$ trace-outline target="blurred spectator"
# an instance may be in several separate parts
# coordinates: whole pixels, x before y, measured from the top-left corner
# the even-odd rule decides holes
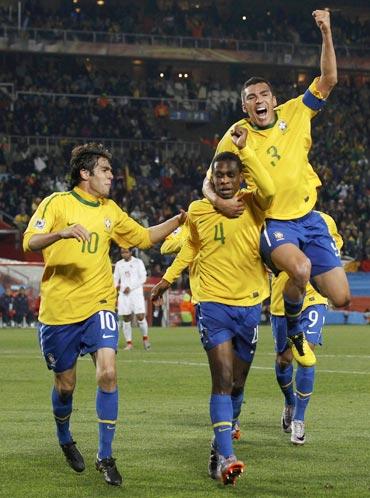
[[[14,309],[15,313],[14,318],[15,323],[19,326],[25,327],[27,323],[29,326],[33,319],[29,307],[29,303],[24,287],[21,287],[18,292],[15,296],[13,302]]]
[[[169,114],[169,108],[167,104],[162,100],[154,107],[154,114],[156,118],[162,118],[160,119],[168,118]]]
[[[181,301],[180,306],[181,326],[191,326],[193,325],[194,315],[194,306],[191,301],[191,295],[186,292],[185,292]]]
[[[4,293],[0,297],[0,310],[2,321],[2,327],[8,327],[12,325],[12,321],[14,314],[14,310],[13,305],[14,301],[12,293],[10,288],[6,288]]]
[[[23,232],[26,228],[30,219],[30,217],[26,212],[26,208],[24,204],[21,204],[20,208],[20,212],[14,217],[14,222],[18,229]]]

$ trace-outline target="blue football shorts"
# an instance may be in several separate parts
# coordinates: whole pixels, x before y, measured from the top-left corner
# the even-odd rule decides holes
[[[301,318],[301,323],[302,329],[308,342],[316,345],[318,344],[322,345],[322,329],[324,325],[327,311],[327,306],[323,304],[318,304],[307,307],[302,313]],[[286,318],[283,316],[271,315],[271,321],[272,333],[275,346],[275,352],[282,353],[288,348],[287,335],[287,329]]]
[[[261,233],[260,246],[261,253],[263,260],[268,267],[277,275],[279,271],[272,262],[271,257],[272,251],[281,245],[289,243],[296,245],[310,259],[312,267],[311,272],[311,278],[326,272],[336,267],[342,267],[340,253],[332,236],[330,235],[327,224],[318,211],[312,211],[300,218],[292,220],[282,220],[266,219],[265,225]]]
[[[197,304],[196,309],[196,318],[201,341],[203,346],[206,351],[210,350],[218,345],[230,340],[232,341],[235,354],[242,360],[246,362],[251,363],[253,359],[257,344],[258,338],[258,326],[261,316],[261,304],[253,306],[233,306],[212,302],[202,302]]]
[[[118,340],[119,336],[118,331],[117,317],[115,312],[110,311],[100,311],[81,322],[63,325],[50,325],[39,323],[38,328],[38,333],[40,348],[46,362],[48,368],[56,373],[63,372],[73,367],[79,357],[89,353],[93,353],[102,348],[110,348],[117,351]]]

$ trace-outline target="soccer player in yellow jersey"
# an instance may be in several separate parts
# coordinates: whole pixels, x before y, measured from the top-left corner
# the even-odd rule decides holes
[[[232,132],[246,129],[248,133],[248,144],[268,170],[276,185],[275,199],[266,214],[265,228],[261,237],[261,251],[265,262],[274,272],[285,271],[289,276],[283,291],[288,333],[295,359],[304,366],[315,365],[315,356],[309,347],[300,326],[300,317],[306,286],[310,279],[323,295],[329,298],[334,305],[340,307],[347,305],[350,300],[349,285],[339,257],[323,219],[319,213],[312,211],[317,199],[316,188],[321,183],[308,161],[308,155],[311,145],[311,119],[324,107],[326,100],[337,81],[336,58],[331,34],[330,15],[327,10],[314,10],[313,17],[322,34],[321,75],[315,79],[304,94],[277,107],[276,99],[271,84],[263,78],[251,77],[244,85],[242,91],[242,109],[248,116],[232,126],[220,141],[216,153],[228,150],[238,153],[232,141]],[[228,216],[239,216],[243,209],[242,199],[221,199],[214,191],[208,177],[204,183],[203,193],[218,210]],[[249,187],[253,188],[253,180],[246,169],[245,176]]]
[[[189,207],[187,222],[189,235],[179,254],[160,282],[152,289],[152,297],[155,302],[180,274],[182,270],[198,256],[199,286],[197,294],[197,320],[201,341],[208,357],[212,380],[212,391],[210,401],[210,412],[214,433],[209,464],[209,477],[222,480],[226,484],[234,484],[237,476],[243,471],[244,464],[234,456],[232,441],[232,421],[241,409],[245,381],[256,349],[262,302],[269,294],[268,278],[259,253],[259,240],[265,212],[271,202],[275,189],[270,176],[261,164],[256,169],[251,161],[249,167],[258,188],[253,192],[240,192],[245,202],[245,209],[239,218],[228,218],[215,209],[209,201],[205,199],[193,202]],[[216,193],[225,200],[237,194],[240,188],[241,172],[247,158],[252,158],[253,154],[245,145],[246,134],[233,138],[240,149],[240,156],[227,152],[219,154],[212,161],[212,180]]]
[[[277,381],[285,397],[285,404],[281,419],[281,426],[284,431],[291,434],[291,443],[298,445],[303,445],[306,439],[304,422],[306,409],[313,391],[315,372],[315,366],[309,367],[303,367],[298,364],[295,377],[295,394],[293,386],[293,359],[291,349],[287,340],[287,330],[282,292],[289,275],[282,271],[278,277],[273,278],[272,282],[271,303],[271,325],[275,345],[276,357],[275,369]],[[322,331],[327,310],[327,299],[320,295],[312,286],[308,284],[302,310],[301,325],[310,347],[313,351],[315,346],[322,343]],[[342,239],[337,230],[335,222],[328,214],[319,213],[324,220],[333,239],[333,244],[339,251],[343,244]]]
[[[41,302],[39,316],[39,343],[48,368],[54,371],[54,387],[52,393],[52,404],[59,442],[68,463],[77,472],[82,472],[85,467],[84,460],[71,435],[69,424],[72,408],[72,397],[76,382],[76,363],[79,355],[91,354],[95,363],[97,386],[96,405],[99,427],[99,443],[96,466],[108,484],[121,485],[122,478],[112,457],[112,446],[118,411],[118,397],[115,358],[118,340],[118,330],[115,309],[116,296],[109,253],[111,239],[123,247],[135,246],[146,248],[163,239],[184,221],[186,214],[182,213],[161,224],[147,229],[139,225],[108,198],[113,176],[111,164],[111,154],[100,144],[91,143],[73,148],[71,160],[71,191],[53,194],[43,200],[32,217],[25,232],[23,244],[25,252],[42,250],[45,266],[41,284]]]

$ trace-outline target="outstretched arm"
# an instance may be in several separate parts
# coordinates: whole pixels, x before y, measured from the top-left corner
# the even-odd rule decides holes
[[[90,241],[90,234],[83,225],[75,224],[57,232],[53,232],[42,234],[33,234],[30,238],[27,245],[26,244],[24,250],[36,251],[41,250],[49,246],[62,239],[74,238],[78,240],[79,242],[84,241]]]
[[[185,211],[181,210],[180,209],[180,213],[172,218],[158,225],[153,226],[149,227],[149,235],[151,243],[154,244],[165,239],[165,238],[186,221],[186,217],[187,215]]]
[[[330,14],[329,10],[315,10],[312,14],[316,23],[320,30],[322,35],[322,46],[320,66],[321,71],[321,75],[317,84],[317,88],[325,99],[328,97],[334,87],[337,83],[337,70],[336,57],[332,38],[330,18]]]

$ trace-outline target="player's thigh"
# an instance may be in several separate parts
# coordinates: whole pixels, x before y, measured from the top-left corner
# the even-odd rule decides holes
[[[258,339],[258,328],[261,318],[261,304],[253,306],[234,307],[234,312],[235,330],[236,332],[232,340],[235,356],[245,363],[251,364],[255,355]]]
[[[38,327],[38,335],[40,348],[46,362],[48,369],[52,370],[56,373],[61,373],[69,370],[73,368],[81,351],[81,339],[83,332],[82,323],[62,325],[49,325],[40,323]]]
[[[142,290],[140,289],[137,293],[136,291],[130,294],[133,294],[130,296],[131,302],[131,306],[132,310],[135,315],[144,314],[144,316],[146,311],[145,300],[144,295]]]
[[[329,299],[335,306],[339,307],[348,305],[350,300],[350,290],[348,280],[343,267],[335,267],[324,273],[315,276],[313,279],[315,286],[319,289],[320,293]]]
[[[294,273],[294,267],[305,262],[305,258],[300,248],[304,236],[300,231],[300,225],[293,220],[266,220],[264,228],[261,233],[260,244],[261,255],[266,265],[277,275],[280,271],[285,271],[289,274]]]
[[[81,355],[84,355],[88,353],[94,353],[100,349],[109,348],[115,352],[117,349],[119,335],[118,330],[117,316],[115,312],[108,310],[101,310],[90,317],[86,320],[83,334],[81,340]]]
[[[324,303],[311,306],[307,307],[302,313],[301,318],[301,324],[307,340],[313,347],[318,344],[322,345],[322,332],[327,312],[327,307]]]
[[[208,351],[225,342],[232,340],[235,335],[235,322],[233,319],[233,307],[213,302],[202,302],[197,304],[197,309],[196,316],[200,339],[204,349],[208,352]]]
[[[132,311],[131,306],[129,295],[124,294],[120,291],[118,298],[117,307],[118,315],[121,316],[127,315],[131,315]]]

